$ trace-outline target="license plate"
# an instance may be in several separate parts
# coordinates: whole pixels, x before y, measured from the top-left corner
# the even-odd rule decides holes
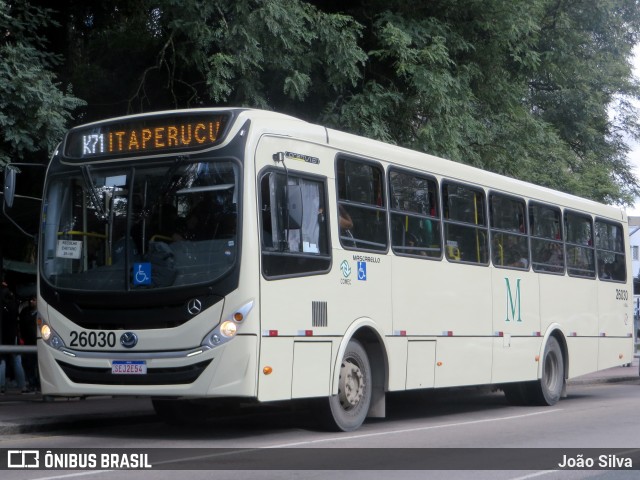
[[[112,374],[125,375],[142,375],[147,374],[147,368],[146,361],[112,361]]]

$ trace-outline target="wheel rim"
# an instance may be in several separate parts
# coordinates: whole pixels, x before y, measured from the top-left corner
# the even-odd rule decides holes
[[[545,383],[549,390],[554,391],[559,379],[559,364],[558,359],[554,352],[549,352],[546,359],[545,366],[545,370],[544,375]]]
[[[363,398],[365,385],[363,374],[359,366],[350,359],[343,361],[340,372],[339,391],[338,393],[341,406],[345,410],[349,410],[357,406]]]

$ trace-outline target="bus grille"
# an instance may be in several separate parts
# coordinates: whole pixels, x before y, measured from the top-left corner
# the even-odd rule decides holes
[[[327,301],[312,301],[312,327],[328,327],[327,305]]]
[[[61,361],[57,362],[69,379],[75,383],[86,384],[113,385],[162,385],[189,384],[194,382],[206,368],[212,360],[205,361],[184,367],[168,368],[149,368],[146,375],[115,375],[111,373],[111,368],[78,367]]]

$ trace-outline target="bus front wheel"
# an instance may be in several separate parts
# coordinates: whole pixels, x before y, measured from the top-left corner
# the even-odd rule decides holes
[[[332,430],[345,431],[353,431],[360,427],[367,415],[371,401],[372,393],[372,377],[370,363],[366,351],[360,342],[352,339],[347,346],[341,364],[338,386],[338,394],[329,397],[328,404],[329,416],[327,424]]]

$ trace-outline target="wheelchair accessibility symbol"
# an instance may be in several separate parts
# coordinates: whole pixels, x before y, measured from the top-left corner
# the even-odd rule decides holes
[[[366,266],[367,264],[366,262],[358,261],[357,264],[358,280],[362,281],[366,281],[367,279],[367,270]]]
[[[147,263],[134,263],[133,268],[134,273],[133,278],[133,285],[151,285],[151,263],[145,262]]]

